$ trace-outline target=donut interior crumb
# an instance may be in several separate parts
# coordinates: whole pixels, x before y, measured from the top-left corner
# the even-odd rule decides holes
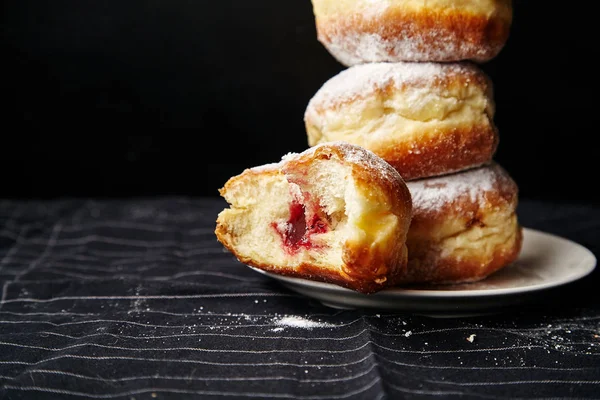
[[[284,173],[278,168],[268,173],[257,173],[250,176],[249,180],[230,187],[224,194],[231,208],[223,210],[218,219],[228,221],[225,235],[239,257],[247,261],[252,260],[256,264],[269,266],[271,270],[291,270],[307,264],[323,269],[335,269],[337,273],[343,273],[344,259],[344,247],[357,243],[378,243],[397,228],[398,218],[391,213],[381,212],[379,205],[358,189],[352,177],[352,165],[340,162],[333,158],[324,158],[289,169]]]

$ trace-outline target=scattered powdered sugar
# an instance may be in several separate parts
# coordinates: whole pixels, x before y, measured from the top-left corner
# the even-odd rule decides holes
[[[423,211],[435,211],[452,202],[461,196],[466,194],[470,200],[474,203],[486,192],[492,191],[498,184],[507,178],[506,172],[495,163],[484,166],[447,175],[422,179],[413,181],[406,182],[412,197],[414,210]]]
[[[434,85],[438,78],[444,77],[456,74],[470,74],[477,73],[471,65],[462,63],[437,63],[429,62],[417,63],[399,62],[397,63],[371,63],[353,66],[339,73],[330,79],[320,88],[309,102],[308,107],[308,112],[316,108],[328,108],[343,102],[365,97],[379,90],[383,90],[390,85],[400,88],[407,84],[418,85],[425,88]]]
[[[329,328],[336,327],[336,325],[319,321],[315,321],[298,316],[284,316],[276,319],[272,322],[280,327],[287,327],[307,329],[320,328]]]

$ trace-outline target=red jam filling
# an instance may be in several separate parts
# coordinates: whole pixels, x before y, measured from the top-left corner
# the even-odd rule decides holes
[[[327,220],[320,217],[316,212],[310,213],[311,215],[307,217],[306,206],[294,200],[289,206],[290,216],[283,228],[276,223],[272,223],[272,225],[281,237],[286,250],[291,253],[295,253],[302,249],[310,249],[319,248],[316,244],[312,243],[311,238],[313,235],[327,232],[329,228]]]

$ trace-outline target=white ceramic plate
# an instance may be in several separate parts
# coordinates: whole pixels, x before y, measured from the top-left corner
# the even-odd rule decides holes
[[[449,286],[425,287],[418,289],[408,289],[394,288],[384,290],[372,295],[365,295],[336,285],[295,278],[286,277],[256,269],[256,271],[279,281],[291,290],[317,300],[328,306],[338,308],[372,308],[386,310],[404,311],[442,317],[449,316],[476,315],[500,311],[505,307],[512,306],[528,300],[533,295],[540,295],[550,289],[573,282],[591,273],[597,265],[597,259],[590,250],[570,240],[540,231],[525,228],[523,248],[519,257],[515,262],[480,282]]]

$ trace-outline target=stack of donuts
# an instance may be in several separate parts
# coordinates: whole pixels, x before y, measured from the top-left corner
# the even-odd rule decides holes
[[[494,121],[495,109],[493,83],[479,66],[498,55],[508,39],[513,10],[511,0],[312,0],[318,39],[332,56],[346,68],[323,85],[309,102],[304,117],[309,147],[340,141],[348,142],[371,151],[389,163],[406,182],[412,197],[413,215],[407,237],[408,267],[398,282],[408,284],[431,283],[458,283],[478,281],[506,266],[516,259],[522,247],[522,230],[517,217],[518,187],[507,171],[493,159],[499,144],[499,133]]]
[[[518,187],[508,173],[493,159],[500,140],[494,121],[493,83],[477,64],[493,59],[505,44],[512,19],[511,0],[312,0],[319,40],[346,69],[323,84],[307,106],[304,118],[309,147],[301,153],[284,155],[278,162],[249,168],[228,180],[219,192],[231,206],[219,213],[215,232],[218,240],[244,264],[270,273],[333,283],[368,295],[389,287],[429,284],[465,283],[481,280],[511,263],[521,253],[522,231],[517,216]]]

